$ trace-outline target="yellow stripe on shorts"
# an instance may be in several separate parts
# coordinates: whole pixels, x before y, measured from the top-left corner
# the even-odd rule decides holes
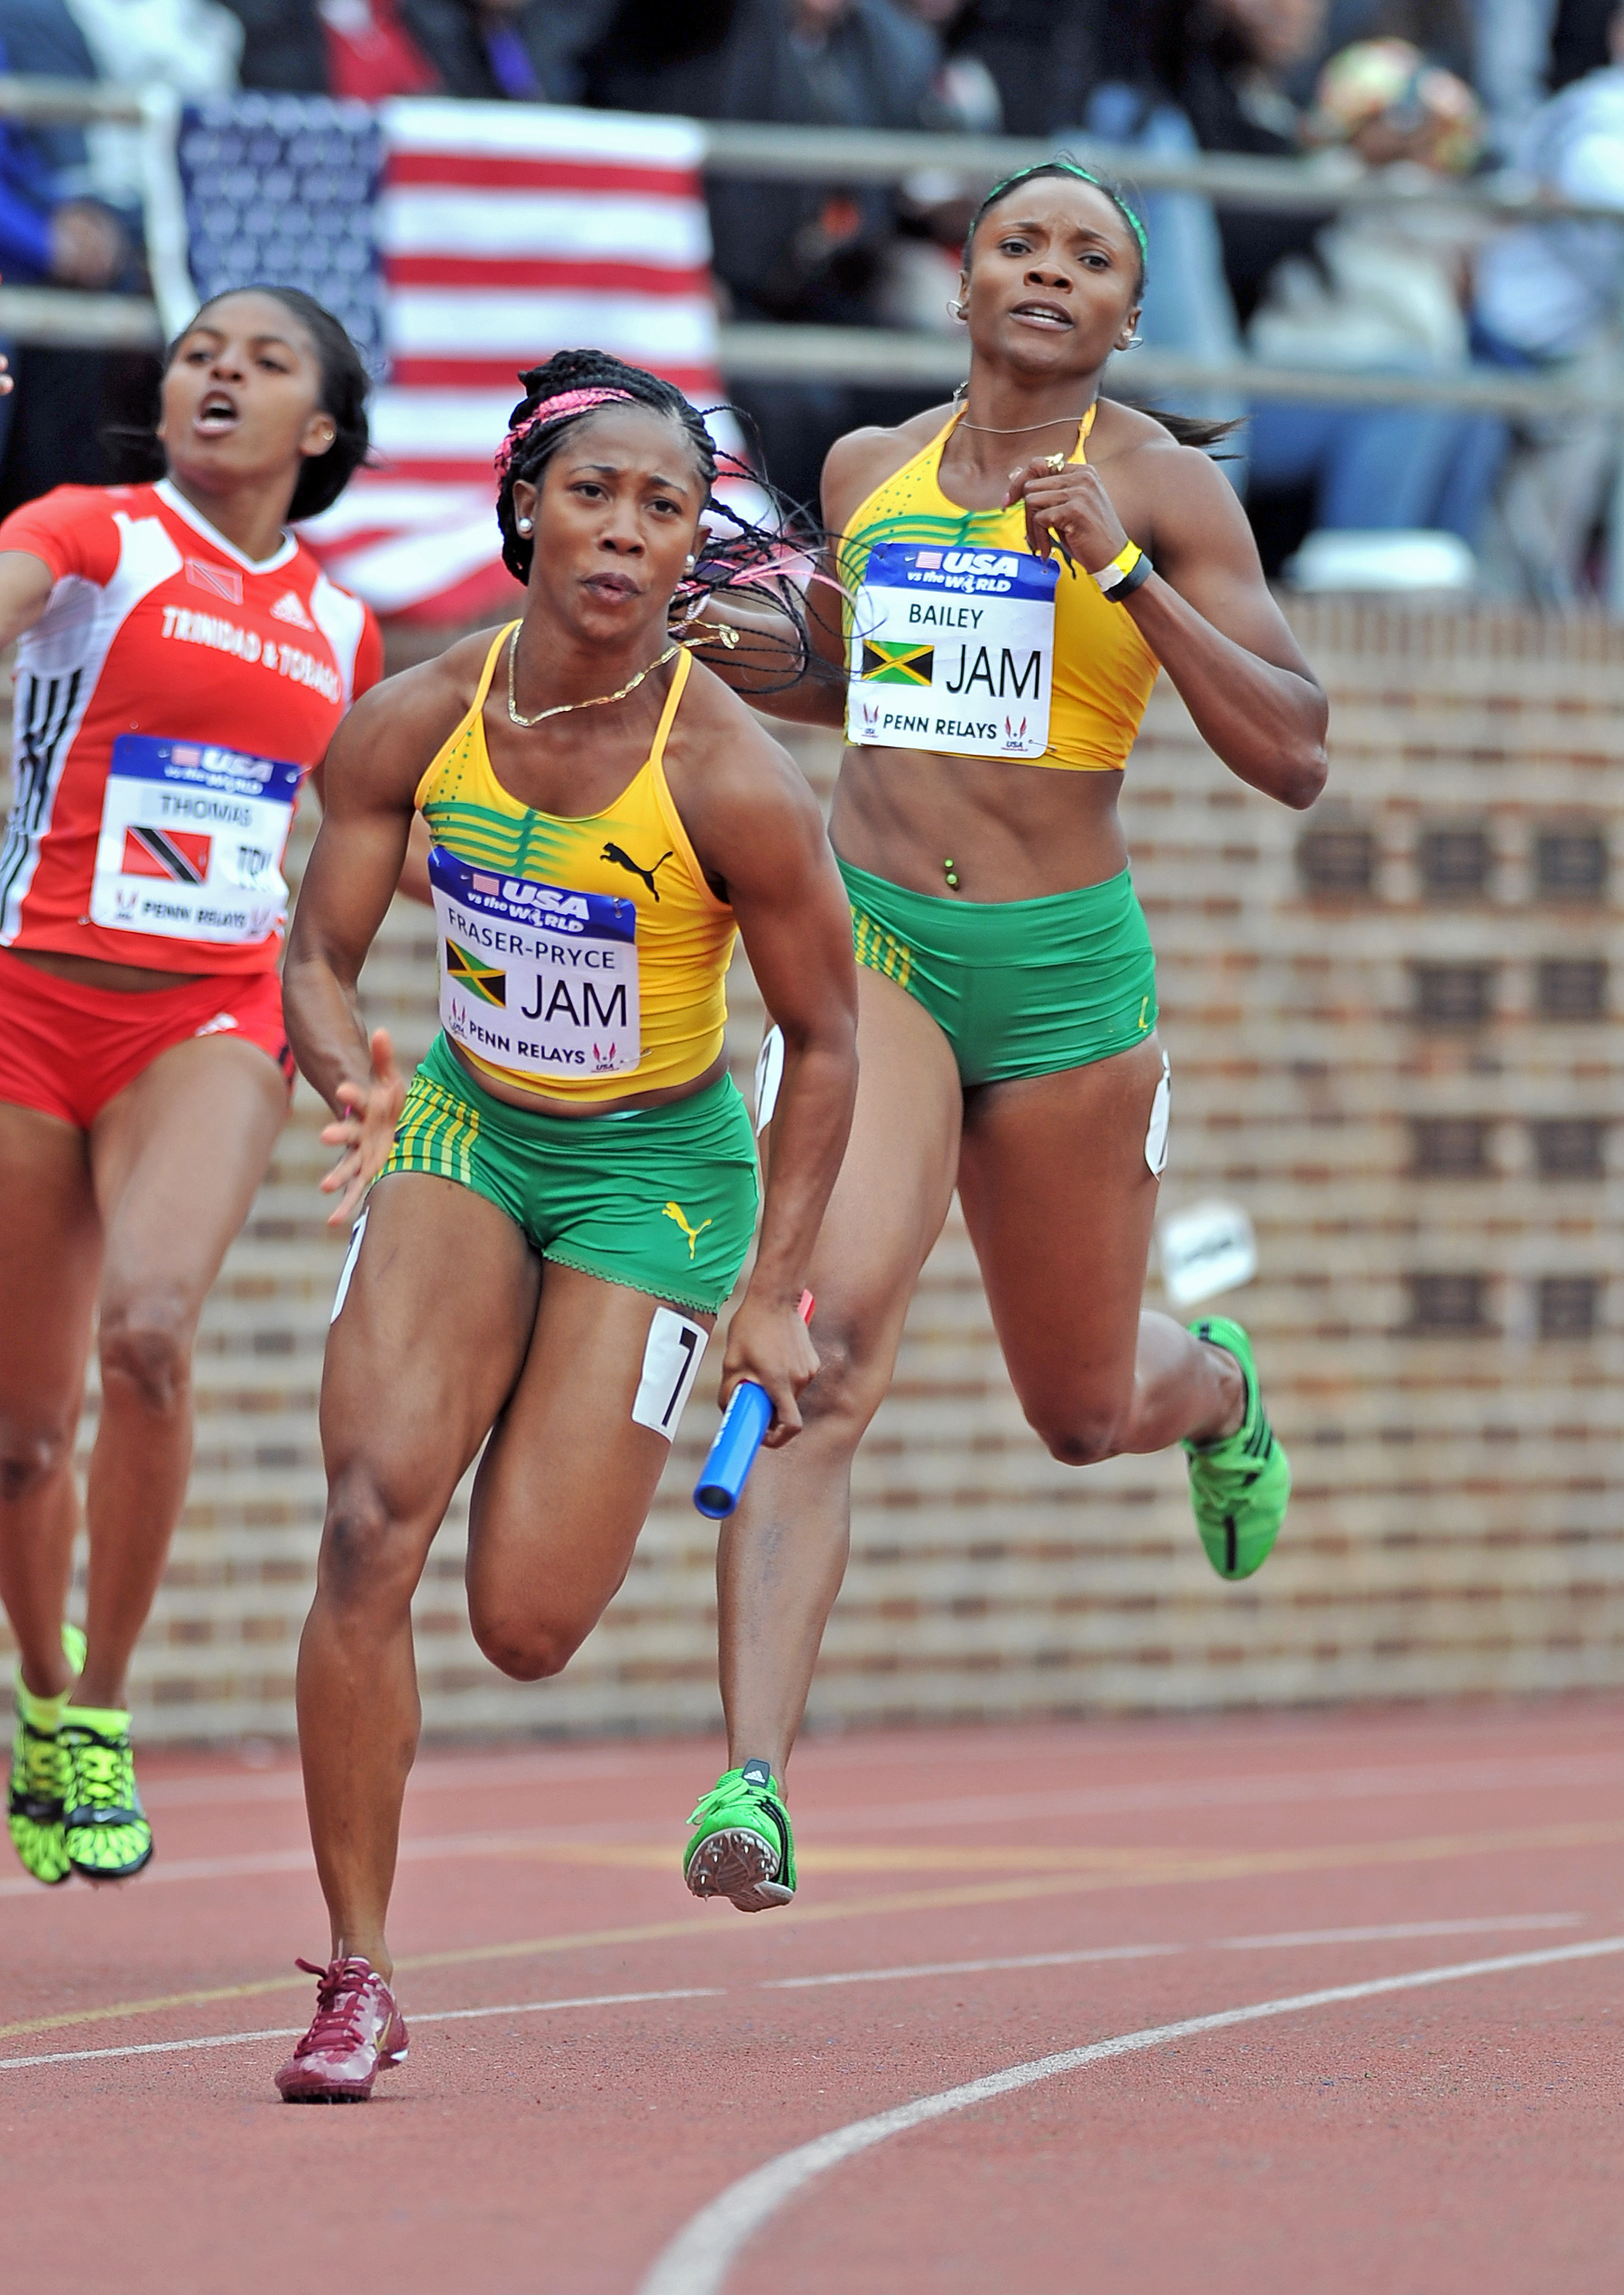
[[[395,1171],[419,1171],[470,1185],[474,1184],[473,1151],[479,1132],[479,1111],[419,1074],[411,1085],[392,1148],[381,1176]]]
[[[854,954],[856,963],[896,982],[899,986],[906,987],[912,969],[912,949],[859,909],[853,909]]]

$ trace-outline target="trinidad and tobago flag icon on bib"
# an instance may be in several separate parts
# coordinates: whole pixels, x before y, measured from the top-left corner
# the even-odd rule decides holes
[[[124,875],[150,877],[200,887],[208,881],[212,838],[209,834],[161,829],[148,825],[133,825],[126,826],[121,870]]]

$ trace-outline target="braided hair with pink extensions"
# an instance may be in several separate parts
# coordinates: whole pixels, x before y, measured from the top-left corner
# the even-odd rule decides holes
[[[745,461],[717,447],[702,412],[672,382],[598,349],[560,350],[544,364],[519,375],[527,395],[513,408],[494,465],[498,483],[497,512],[504,564],[518,582],[529,581],[534,539],[519,531],[512,490],[519,480],[539,487],[546,466],[574,426],[606,407],[628,402],[665,416],[682,432],[707,493],[694,565],[672,598],[672,632],[701,644],[719,625],[700,621],[707,600],[724,595],[782,620],[781,638],[752,630],[744,641],[764,673],[752,690],[765,692],[795,683],[816,659],[807,629],[804,598],[793,575],[807,572],[811,537],[795,532],[798,514]],[[741,481],[766,497],[778,521],[773,528],[756,524],[715,490],[718,478]]]

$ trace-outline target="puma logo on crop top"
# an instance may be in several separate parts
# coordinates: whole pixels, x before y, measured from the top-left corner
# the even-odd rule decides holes
[[[600,858],[636,876],[646,885],[657,902],[660,897],[655,880],[656,873],[665,862],[674,857],[669,848],[649,868],[642,867],[616,843],[612,841],[604,843]]]
[[[474,1068],[522,1091],[591,1103],[693,1081],[711,1067],[722,1047],[725,1009],[724,983],[736,934],[732,909],[708,886],[665,779],[663,754],[692,667],[692,655],[680,651],[649,756],[613,804],[589,817],[555,816],[526,806],[496,779],[485,739],[483,707],[511,623],[495,637],[469,709],[422,775],[414,797],[434,839],[429,867],[440,938],[441,1019],[448,1037]]]

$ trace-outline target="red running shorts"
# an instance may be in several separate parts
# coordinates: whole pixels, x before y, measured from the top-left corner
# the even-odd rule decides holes
[[[281,1067],[291,1090],[295,1070],[283,1023],[280,977],[273,972],[199,976],[167,989],[131,992],[103,990],[57,977],[8,952],[0,951],[0,1101],[38,1111],[88,1132],[102,1110],[165,1051],[189,1038],[230,1034],[256,1045]]]

